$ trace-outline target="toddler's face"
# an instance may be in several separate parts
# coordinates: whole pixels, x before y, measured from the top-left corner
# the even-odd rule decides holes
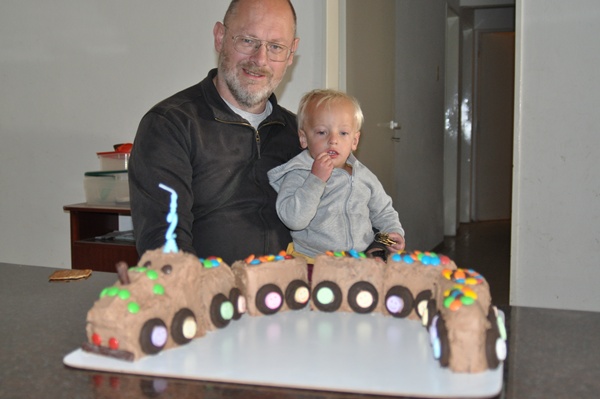
[[[316,107],[314,101],[307,105],[305,121],[303,128],[300,132],[300,142],[303,148],[308,148],[311,156],[315,158],[321,153],[326,152],[333,161],[335,168],[343,168],[352,151],[356,150],[359,141],[360,133],[357,129],[354,117],[354,108],[351,102],[341,99]]]

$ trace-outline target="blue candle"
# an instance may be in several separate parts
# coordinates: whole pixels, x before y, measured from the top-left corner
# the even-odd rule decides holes
[[[170,224],[165,235],[166,242],[163,251],[165,253],[178,252],[179,250],[175,238],[176,237],[175,230],[178,224],[177,203],[178,196],[176,192],[171,188],[161,183],[160,182],[159,187],[171,193],[170,210],[167,216],[167,220]]]

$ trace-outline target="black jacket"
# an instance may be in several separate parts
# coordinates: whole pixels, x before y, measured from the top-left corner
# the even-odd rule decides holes
[[[256,130],[243,118],[231,111],[219,95],[213,83],[216,68],[200,83],[182,91],[154,106],[141,120],[134,143],[129,164],[129,179],[132,217],[138,253],[163,246],[168,225],[167,218],[171,195],[157,186],[162,183],[174,189],[178,196],[177,208],[178,222],[176,237],[179,249],[193,253],[200,257],[218,256],[230,264],[251,254],[259,255],[274,254],[285,248],[291,240],[288,230],[280,221],[275,210],[276,193],[268,183],[267,171],[287,161],[300,152],[295,115],[278,105],[274,94],[270,98],[274,111]]]

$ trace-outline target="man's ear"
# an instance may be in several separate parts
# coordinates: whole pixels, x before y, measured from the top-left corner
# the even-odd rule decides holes
[[[291,52],[289,57],[287,61],[287,65],[289,66],[292,64],[294,57],[294,55],[297,50],[300,39],[301,38],[295,38],[292,44],[291,48]]]
[[[214,44],[215,50],[219,53],[221,52],[223,47],[225,34],[225,26],[220,22],[216,22],[216,23],[213,29],[214,40]]]
[[[301,148],[306,149],[308,146],[306,134],[303,130],[299,130],[299,139],[301,147]]]

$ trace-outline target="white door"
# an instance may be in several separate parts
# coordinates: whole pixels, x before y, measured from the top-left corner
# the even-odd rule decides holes
[[[444,66],[445,2],[437,0],[347,0],[346,22],[347,58],[347,90],[361,101],[366,119],[357,156],[378,176],[393,199],[406,233],[407,249],[430,250],[443,241],[443,216]],[[389,121],[400,123],[401,130],[389,130]]]

